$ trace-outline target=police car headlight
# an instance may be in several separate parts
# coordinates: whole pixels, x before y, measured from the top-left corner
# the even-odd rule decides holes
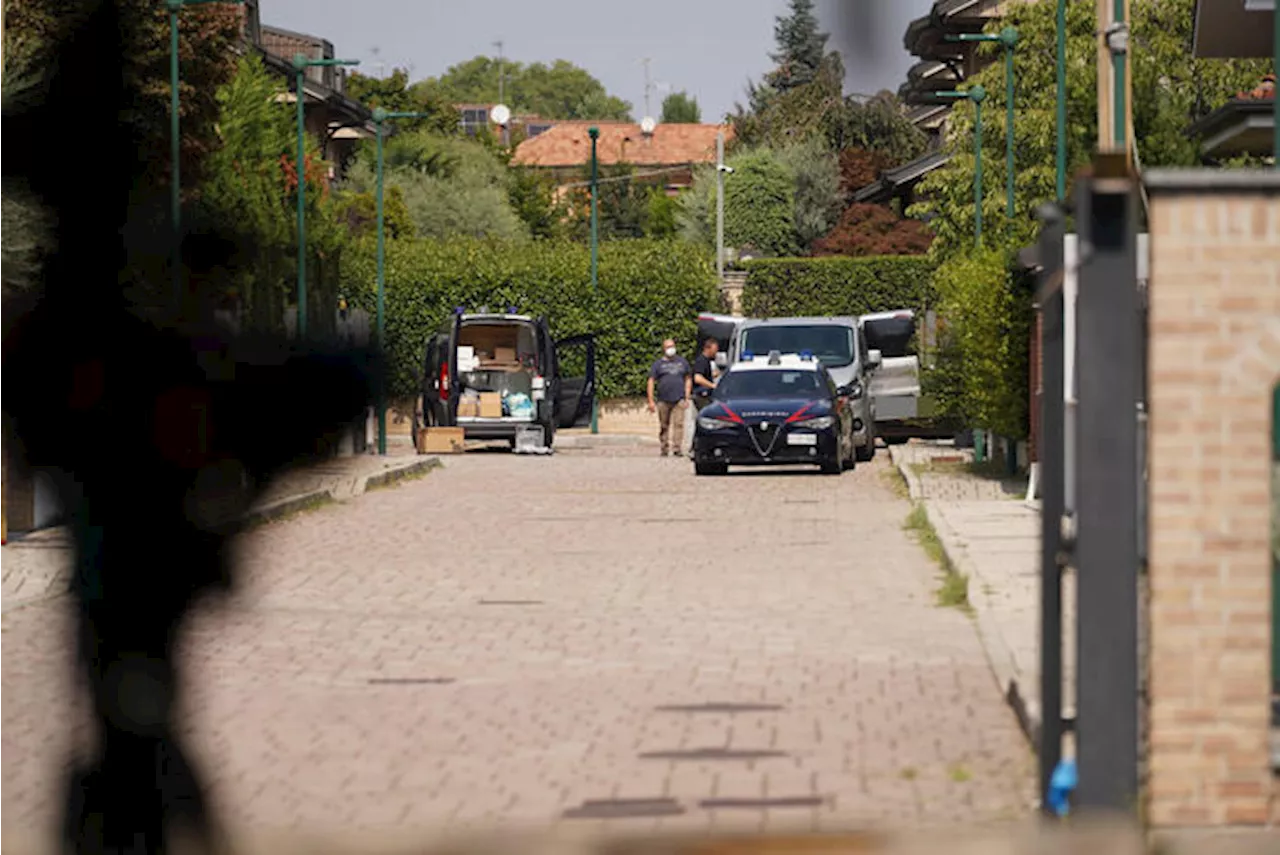
[[[834,423],[834,418],[828,415],[800,421],[793,424],[793,427],[818,430],[829,429]]]
[[[733,422],[706,417],[698,417],[697,424],[700,429],[711,431],[721,430],[733,427]]]
[[[854,399],[861,399],[864,393],[864,389],[860,381],[855,381],[851,384],[850,391],[850,397]]]

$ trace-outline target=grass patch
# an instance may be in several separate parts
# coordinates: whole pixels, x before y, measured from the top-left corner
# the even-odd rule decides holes
[[[952,781],[958,783],[964,783],[970,781],[972,777],[971,773],[962,765],[957,764],[952,766],[948,771],[949,776]]]
[[[910,493],[909,486],[904,475],[896,465],[892,465],[880,471],[880,475],[885,487],[897,497],[903,499],[910,499]]]
[[[904,522],[903,529],[913,535],[928,557],[941,569],[941,584],[935,592],[935,600],[938,606],[958,608],[967,613],[971,612],[968,594],[968,577],[956,571],[949,559],[922,503],[916,503]]]
[[[913,767],[904,767],[900,772],[900,776],[903,780],[914,781],[918,776],[917,770]]]

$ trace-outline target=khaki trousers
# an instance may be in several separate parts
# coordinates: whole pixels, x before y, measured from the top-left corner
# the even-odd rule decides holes
[[[672,403],[658,401],[656,406],[659,423],[659,437],[662,453],[679,452],[683,446],[684,420],[686,413],[686,405],[683,401]]]

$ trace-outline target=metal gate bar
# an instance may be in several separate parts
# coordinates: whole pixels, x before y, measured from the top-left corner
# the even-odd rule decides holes
[[[1076,803],[1080,808],[1135,812],[1138,807],[1139,693],[1138,653],[1139,477],[1137,414],[1141,396],[1142,332],[1136,279],[1137,185],[1123,158],[1103,156],[1096,159],[1094,175],[1077,182],[1081,262],[1077,314],[1077,383],[1078,388],[1074,565],[1078,576],[1077,687],[1077,742],[1079,778]]]
[[[1062,644],[1061,527],[1063,515],[1063,374],[1064,352],[1063,241],[1065,229],[1065,213],[1058,205],[1045,205],[1036,214],[1042,225],[1039,246],[1041,277],[1036,296],[1041,328],[1040,408],[1038,460],[1041,498],[1041,573],[1040,678],[1041,728],[1038,736],[1039,792],[1042,799],[1049,792],[1052,776],[1062,756]]]

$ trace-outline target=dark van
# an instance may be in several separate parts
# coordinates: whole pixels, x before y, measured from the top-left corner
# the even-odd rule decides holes
[[[426,426],[461,427],[467,439],[509,441],[514,446],[517,433],[533,425],[541,426],[546,447],[552,445],[556,429],[589,424],[595,393],[595,348],[593,336],[585,335],[554,341],[545,318],[483,312],[472,314],[454,313],[427,342],[423,368],[422,411]]]

